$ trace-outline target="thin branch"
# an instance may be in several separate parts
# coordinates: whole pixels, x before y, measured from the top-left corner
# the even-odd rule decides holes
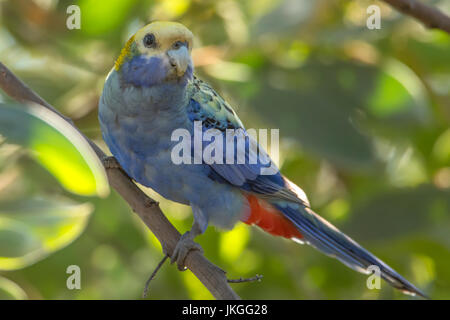
[[[426,27],[434,29],[440,29],[450,34],[450,17],[438,9],[434,7],[427,5],[415,0],[382,0],[389,4],[393,7],[402,12],[415,18],[423,23]]]
[[[161,243],[164,253],[171,256],[176,245],[181,236],[174,226],[168,220],[160,209],[158,203],[149,197],[119,168],[109,167],[106,171],[110,185],[115,189],[130,206],[133,210],[154,234]],[[200,251],[196,250],[188,253],[185,260],[186,267],[194,274],[211,293],[217,299],[223,299],[234,300],[240,298],[231,288],[228,284],[225,272],[206,259]],[[58,111],[28,87],[0,62],[0,88],[11,97],[20,102],[34,102],[56,113],[64,119],[78,131],[82,134],[75,126],[72,120],[64,116]],[[92,147],[100,159],[102,160],[107,158],[106,154],[93,142],[83,135]]]
[[[170,257],[166,254],[162,260],[159,263],[147,281],[144,288],[143,294],[143,298],[146,298],[148,293],[150,283],[154,278],[159,270],[165,262],[165,261]]]
[[[227,282],[230,283],[240,283],[249,282],[253,282],[257,281],[260,282],[263,277],[262,275],[257,274],[253,277],[248,278],[244,278],[240,277],[239,279],[228,279]]]

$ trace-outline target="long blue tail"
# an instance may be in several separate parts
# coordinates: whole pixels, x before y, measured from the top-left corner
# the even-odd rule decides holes
[[[379,267],[382,278],[392,286],[410,295],[418,295],[425,298],[428,298],[425,294],[408,281],[386,264],[328,222],[324,219],[315,213],[308,207],[296,204],[288,205],[273,204],[279,210],[296,226],[303,236],[306,242],[329,256],[336,258],[349,267],[359,272],[369,274],[368,267],[372,265]]]

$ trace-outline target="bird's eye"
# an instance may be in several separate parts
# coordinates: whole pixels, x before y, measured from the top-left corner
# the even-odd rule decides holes
[[[143,39],[144,46],[148,47],[149,48],[155,47],[156,43],[155,37],[151,32],[150,34],[146,34],[144,38]]]
[[[178,41],[174,42],[172,46],[174,49],[178,49],[183,46],[186,46],[188,49],[188,43],[184,41]]]

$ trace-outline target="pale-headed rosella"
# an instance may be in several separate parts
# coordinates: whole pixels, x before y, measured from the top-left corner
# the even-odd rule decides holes
[[[222,228],[232,228],[239,220],[249,224],[253,224],[272,234],[308,244],[359,272],[368,273],[368,268],[373,265],[379,268],[382,277],[392,286],[410,294],[425,296],[422,292],[386,264],[311,210],[308,200],[302,190],[282,175],[277,169],[269,174],[262,174],[263,168],[274,167],[273,162],[248,163],[251,138],[247,136],[243,125],[229,104],[212,88],[193,74],[194,69],[191,54],[193,43],[193,34],[181,24],[173,22],[154,22],[141,29],[129,39],[106,80],[99,106],[99,116],[103,137],[113,155],[127,174],[137,182],[154,190],[169,200],[191,206],[194,217],[192,230],[184,234],[175,249],[172,258],[182,268],[187,252],[200,248],[192,239],[204,232],[209,223]],[[173,163],[172,152],[178,141],[173,141],[172,134],[178,129],[184,129],[194,139],[194,121],[201,121],[200,131],[204,133],[209,129],[215,129],[223,133],[231,129],[241,130],[246,137],[246,157],[244,163],[213,162],[204,160]],[[189,157],[195,158],[195,151]]]

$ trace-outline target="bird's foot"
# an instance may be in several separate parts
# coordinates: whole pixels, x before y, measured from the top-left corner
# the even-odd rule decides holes
[[[105,168],[108,169],[114,169],[121,168],[119,163],[118,162],[115,157],[111,156],[107,156],[103,158],[102,157],[102,162]]]
[[[171,257],[171,263],[176,262],[179,270],[182,271],[187,270],[184,263],[187,255],[190,251],[194,250],[198,250],[203,253],[202,247],[197,243],[193,241],[194,235],[188,231],[182,235],[175,248]]]

